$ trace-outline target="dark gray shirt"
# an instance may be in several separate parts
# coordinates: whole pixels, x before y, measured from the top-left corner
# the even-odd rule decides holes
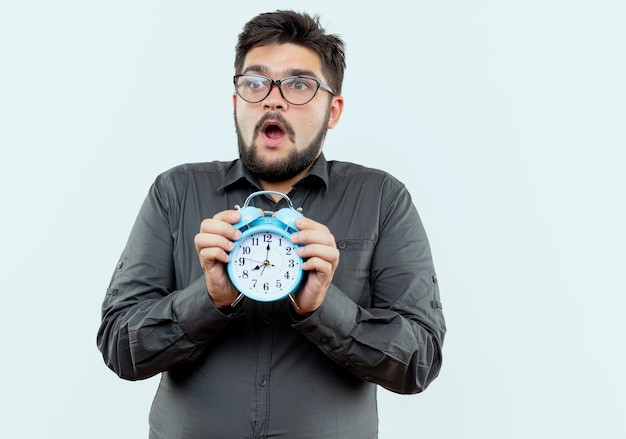
[[[349,163],[325,160],[323,154],[306,177],[293,187],[289,195],[295,207],[302,207],[304,215],[328,226],[336,240],[341,259],[323,305],[307,319],[297,319],[286,300],[264,303],[247,299],[229,314],[216,310],[208,295],[193,241],[203,219],[243,203],[249,194],[261,188],[239,161],[182,165],[157,176],[142,206],[112,278],[104,300],[98,344],[107,365],[124,379],[139,380],[161,373],[161,380],[150,413],[150,439],[204,438],[357,438],[377,438],[376,384],[398,393],[418,393],[439,374],[445,326],[431,253],[424,229],[405,186],[387,173]],[[269,211],[278,207],[270,197],[256,197],[253,204]]]

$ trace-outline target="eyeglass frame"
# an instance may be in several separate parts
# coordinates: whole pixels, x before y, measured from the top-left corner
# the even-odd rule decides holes
[[[267,98],[271,92],[274,86],[278,87],[281,97],[287,102],[292,105],[298,106],[305,105],[312,101],[317,94],[320,88],[328,92],[334,96],[336,95],[332,88],[316,77],[305,75],[295,75],[282,78],[277,80],[264,76],[265,75],[243,73],[245,74],[238,74],[233,76],[233,82],[235,89],[237,95],[247,102],[253,104],[261,102]],[[317,83],[317,87],[311,98],[305,102],[297,104],[290,101],[284,95],[281,85],[283,81],[300,78],[312,80]],[[270,83],[267,93],[263,98],[256,101],[251,101],[243,97],[239,92],[237,86],[237,79],[243,77],[255,77],[264,79],[269,81]]]

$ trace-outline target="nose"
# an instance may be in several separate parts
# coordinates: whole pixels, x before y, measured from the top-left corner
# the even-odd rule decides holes
[[[273,85],[268,96],[264,99],[263,104],[264,108],[275,109],[284,109],[287,107],[287,103],[283,97],[279,88],[278,84],[273,84]]]

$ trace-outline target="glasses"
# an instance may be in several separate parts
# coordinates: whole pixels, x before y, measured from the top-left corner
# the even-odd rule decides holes
[[[245,101],[251,103],[257,103],[263,101],[270,93],[273,87],[277,86],[282,97],[289,103],[293,105],[304,105],[311,101],[315,96],[320,88],[324,89],[333,95],[335,94],[331,88],[320,80],[316,78],[308,76],[291,76],[276,80],[261,75],[251,74],[242,74],[234,76],[233,80],[237,94]]]

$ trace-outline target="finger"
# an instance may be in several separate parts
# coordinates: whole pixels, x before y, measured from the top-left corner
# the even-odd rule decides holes
[[[203,220],[200,227],[200,233],[203,234],[219,235],[231,240],[231,241],[235,241],[241,237],[241,231],[233,226],[230,222],[227,222],[220,219],[211,218]]]
[[[335,248],[314,244],[298,248],[298,255],[305,260],[302,267],[306,271],[318,271],[333,274],[339,264],[340,252]]]
[[[340,255],[339,251],[336,247],[333,241],[333,245],[331,246],[324,244],[315,243],[304,245],[298,247],[297,254],[304,259],[309,258],[315,257],[319,257],[325,260],[330,261],[338,260]]]
[[[306,217],[300,217],[295,220],[296,227],[300,230],[322,230],[329,231],[328,227],[323,224]]]
[[[213,217],[213,219],[231,224],[235,223],[241,219],[241,213],[237,210],[227,210],[216,213]]]
[[[333,235],[326,231],[314,230],[305,230],[303,231],[297,232],[291,235],[291,240],[295,243],[304,246],[316,244],[336,249],[336,243],[335,239]]]
[[[302,266],[303,270],[312,272],[312,271],[323,274],[333,274],[334,272],[333,266],[334,264],[330,261],[317,257],[313,257],[308,259],[304,262]]]
[[[215,265],[217,262],[224,264],[228,263],[230,259],[229,253],[217,248],[202,248],[198,253],[200,260],[201,265],[206,269],[208,269]]]
[[[214,234],[204,233],[200,233],[195,236],[194,241],[197,253],[203,260],[208,261],[212,259],[218,260],[224,262],[229,262],[228,254],[234,247],[233,242],[226,237]]]

